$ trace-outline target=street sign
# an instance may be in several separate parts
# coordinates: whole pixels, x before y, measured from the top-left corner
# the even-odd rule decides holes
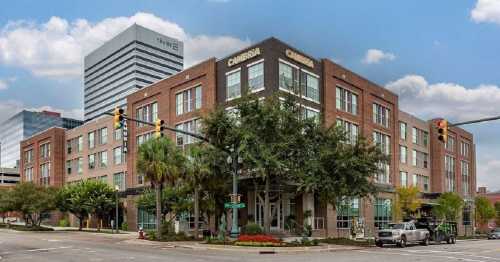
[[[237,209],[244,208],[246,207],[245,203],[224,203],[224,207],[228,209],[237,208]]]

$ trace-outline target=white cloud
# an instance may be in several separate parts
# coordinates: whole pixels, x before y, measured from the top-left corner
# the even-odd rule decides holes
[[[1,123],[24,109],[31,111],[41,111],[45,110],[50,111],[57,112],[61,113],[63,117],[66,117],[78,119],[83,119],[83,109],[78,108],[70,109],[64,109],[56,108],[49,106],[32,107],[26,106],[23,102],[16,100],[5,100],[0,102],[0,123]]]
[[[366,53],[364,58],[362,59],[362,63],[367,64],[375,64],[379,63],[383,60],[393,61],[396,57],[393,53],[387,52],[377,49],[368,49]]]
[[[500,24],[500,0],[477,0],[475,7],[471,10],[471,19],[476,22],[479,23],[487,22]]]
[[[424,77],[417,75],[408,75],[386,85],[387,88],[399,95],[399,104],[402,109],[409,112],[418,112],[418,115],[425,118],[444,117],[454,121],[468,120],[483,117],[500,115],[500,108],[497,107],[500,103],[500,87],[493,85],[480,85],[476,87],[468,88],[455,83],[439,83],[429,84]]]
[[[71,22],[59,17],[52,17],[45,23],[39,24],[29,21],[11,21],[0,30],[0,63],[11,66],[21,67],[31,71],[34,75],[46,77],[68,77],[77,78],[82,76],[83,57],[97,47],[134,23],[138,24],[185,42],[185,62],[186,67],[212,56],[222,56],[247,46],[251,43],[248,39],[244,40],[230,36],[210,35],[189,35],[180,25],[149,13],[143,13],[139,12],[132,16],[107,18],[96,23],[92,23],[84,19],[77,19]]]

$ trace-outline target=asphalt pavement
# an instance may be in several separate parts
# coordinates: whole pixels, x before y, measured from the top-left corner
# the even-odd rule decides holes
[[[336,261],[381,261],[385,262],[418,261],[432,262],[437,261],[500,262],[500,240],[459,241],[454,245],[447,244],[426,246],[415,245],[403,249],[394,247],[374,248],[367,248],[355,250],[344,250],[328,252],[306,252],[271,254],[260,254],[240,251],[196,250],[184,248],[174,248],[149,242],[138,244],[129,240],[135,235],[115,235],[99,233],[79,232],[19,232],[7,230],[0,230],[0,261],[79,261],[174,261],[178,262],[189,261],[198,261],[202,262],[213,261],[285,261],[289,262]]]

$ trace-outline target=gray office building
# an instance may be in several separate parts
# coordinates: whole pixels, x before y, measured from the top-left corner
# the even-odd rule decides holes
[[[63,118],[59,113],[47,111],[38,112],[23,110],[2,123],[0,125],[0,166],[10,168],[19,166],[18,162],[20,158],[20,142],[25,139],[37,133],[54,126],[70,129],[81,125],[84,121],[68,118]]]
[[[97,117],[102,113],[111,111],[116,107],[126,108],[126,97],[130,94],[143,87],[175,74],[183,69],[183,42],[153,31],[138,25],[134,24],[89,54],[84,59],[84,114],[85,122]]]

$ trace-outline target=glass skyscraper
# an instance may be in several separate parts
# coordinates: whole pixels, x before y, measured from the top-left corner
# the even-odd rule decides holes
[[[70,129],[81,125],[83,122],[79,120],[68,118],[64,118],[58,113],[46,111],[38,112],[23,110],[1,124],[0,125],[0,167],[18,167],[18,162],[20,158],[20,142],[25,139],[37,133],[54,126]]]
[[[175,74],[183,69],[183,42],[179,41],[138,25],[134,24],[89,54],[84,59],[84,117],[86,122],[106,112],[112,111],[115,107],[126,108],[126,97],[130,94],[143,87]]]

